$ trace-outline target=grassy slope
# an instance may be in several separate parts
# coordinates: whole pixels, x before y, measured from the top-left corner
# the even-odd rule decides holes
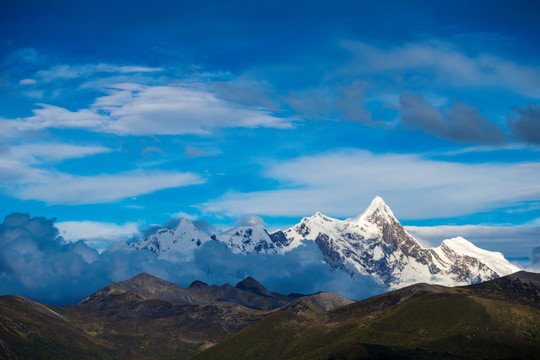
[[[225,339],[243,327],[263,316],[264,312],[226,304],[200,305],[182,305],[172,304],[158,300],[139,300],[122,303],[112,309],[98,309],[90,310],[80,306],[64,307],[63,309],[77,326],[85,331],[115,344],[114,354],[121,358],[151,359],[162,358],[184,359],[202,347],[214,344]]]
[[[379,296],[376,302],[388,302],[390,310],[381,314],[381,309],[376,307],[370,298],[366,304],[361,303],[353,304],[326,314],[320,314],[309,320],[295,311],[279,312],[248,327],[226,341],[192,357],[197,360],[211,359],[330,359],[387,358],[427,358],[504,359],[534,359],[540,355],[540,308],[505,299],[495,292],[483,293],[466,288],[448,288],[434,287],[433,291],[417,293],[400,303],[393,293]]]
[[[94,359],[98,358],[105,359],[112,358],[108,355],[112,347],[110,343],[87,335],[76,327],[67,319],[57,315],[41,304],[35,303],[25,298],[16,296],[1,296],[0,301],[0,358],[5,359]]]
[[[0,359],[171,359],[184,359],[202,347],[212,345],[228,337],[249,323],[259,319],[265,312],[245,308],[227,304],[220,304],[197,306],[171,304],[160,300],[125,299],[117,303],[109,302],[104,309],[91,311],[81,306],[48,307],[20,296],[1,296],[0,301]]]
[[[427,359],[433,358],[450,359],[540,359],[540,275],[527,273],[467,287],[455,288],[419,284],[325,312],[320,309],[336,299],[331,298],[313,299],[299,299],[285,309],[269,313],[226,304],[184,306],[157,300],[145,300],[131,294],[115,295],[106,301],[83,306],[49,307],[18,296],[0,296],[0,359],[131,359],[186,358],[202,347],[216,343],[236,333],[228,339],[195,355],[193,359],[378,359],[382,358]],[[244,328],[244,326],[266,315],[261,319]]]

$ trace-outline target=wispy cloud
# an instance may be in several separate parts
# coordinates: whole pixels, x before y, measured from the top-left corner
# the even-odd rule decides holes
[[[61,162],[65,160],[85,157],[109,152],[113,150],[102,146],[90,146],[76,145],[61,143],[40,143],[27,145],[5,146],[0,149],[0,186],[6,188],[15,184],[20,185],[30,183],[46,182],[51,176],[52,172],[40,166],[44,164]],[[13,184],[8,185],[9,181]]]
[[[131,237],[139,231],[139,224],[135,222],[129,222],[122,224],[118,224],[107,222],[85,221],[65,221],[56,223],[56,226],[59,230],[59,235],[63,237],[65,241],[76,242],[80,240],[85,240],[88,245],[99,250],[103,250],[110,245],[118,241],[127,239]]]
[[[64,108],[45,104],[37,104],[40,108],[32,110],[34,115],[29,117],[13,119],[0,119],[0,128],[3,136],[12,137],[18,136],[22,133],[32,131],[37,131],[52,128],[60,129],[65,128],[80,129],[97,130],[105,128],[109,120],[107,117],[88,109],[83,109],[76,111],[71,111]]]
[[[196,174],[188,172],[152,170],[138,170],[128,171],[112,174],[101,174],[90,176],[73,175],[48,168],[45,164],[110,152],[112,149],[99,146],[81,146],[58,143],[44,143],[40,144],[23,145],[0,148],[0,188],[5,193],[20,199],[38,200],[53,204],[90,204],[112,202],[126,198],[150,193],[164,189],[199,184],[206,182],[203,178]]]
[[[27,78],[19,81],[19,85],[34,85],[38,82],[35,79]]]
[[[198,87],[186,86],[140,86],[132,84],[126,84],[115,89],[107,96],[98,98],[94,104],[94,108],[107,112],[111,121],[108,127],[101,130],[122,135],[133,134],[137,135],[160,134],[206,134],[214,128],[245,127],[247,128],[262,127],[287,128],[291,126],[290,120],[272,116],[268,111],[242,107],[217,98],[214,94]]]
[[[302,216],[319,211],[340,217],[349,217],[360,213],[375,195],[382,195],[400,219],[423,219],[456,216],[474,213],[540,197],[540,164],[536,162],[467,164],[426,159],[419,155],[375,154],[365,151],[351,149],[316,156],[302,157],[290,160],[268,164],[265,174],[268,178],[278,180],[281,184],[277,190],[273,190],[244,193],[232,191],[201,206],[203,210],[237,216],[248,213],[275,216]]]
[[[112,149],[101,146],[84,146],[61,143],[40,143],[38,144],[33,144],[21,145],[9,147],[6,155],[13,160],[19,161],[25,164],[33,164],[49,162],[60,162],[64,160],[79,158],[105,153],[113,151]]]
[[[428,134],[433,135],[439,138],[460,142],[472,142],[481,143],[500,144],[505,140],[505,136],[501,128],[493,123],[489,122],[485,116],[480,115],[477,108],[455,101],[454,100],[453,107],[445,108],[442,112],[438,109],[426,101],[420,95],[406,92],[401,94],[399,111],[401,120],[405,127],[411,129],[419,129]]]
[[[207,157],[215,155],[215,152],[213,153],[207,151],[194,146],[189,146],[189,145],[184,147],[184,155],[190,158],[201,157]]]
[[[46,174],[41,181],[18,184],[9,188],[11,194],[21,199],[30,200],[39,200],[51,204],[93,204],[114,202],[127,198],[151,193],[160,190],[204,183],[206,181],[197,174],[186,172],[148,170],[136,170],[114,174],[103,174],[92,176],[80,176],[53,172]]]
[[[250,128],[262,127],[279,128],[292,128],[291,119],[276,117],[267,110],[242,106],[220,99],[203,87],[182,85],[176,86],[148,86],[129,83],[131,84],[119,84],[109,89],[108,95],[97,98],[90,108],[71,111],[64,108],[45,104],[38,104],[42,108],[33,110],[34,116],[16,119],[0,119],[0,128],[6,134],[16,135],[21,132],[51,128],[77,128],[97,132],[103,132],[121,135],[156,135],[207,134],[214,129],[239,127]]]
[[[533,144],[540,144],[540,106],[535,104],[531,104],[524,108],[519,108],[515,109],[516,114],[511,114],[507,115],[507,124],[510,130],[519,138]]]
[[[162,154],[164,153],[163,149],[160,148],[155,146],[151,146],[149,147],[145,147],[141,152],[142,155],[161,154]]]
[[[99,64],[81,64],[77,65],[73,64],[69,64],[56,65],[46,70],[41,70],[36,73],[35,76],[39,81],[48,82],[56,81],[60,79],[74,79],[86,76],[95,75],[101,73],[106,73],[110,74],[115,73],[119,74],[140,73],[145,73],[160,72],[164,70],[162,67],[128,66],[123,65],[121,66],[111,64],[101,63]]]
[[[410,72],[414,73],[416,82],[426,81],[432,85],[435,79],[436,83],[448,86],[467,87],[493,87],[509,90],[517,93],[536,98],[540,98],[540,67],[523,65],[491,54],[480,54],[474,57],[466,54],[451,44],[438,41],[411,43],[400,46],[385,48],[373,46],[369,44],[355,41],[343,41],[343,46],[354,54],[356,59],[342,69],[342,72],[360,74],[387,73],[392,72],[402,74]]]

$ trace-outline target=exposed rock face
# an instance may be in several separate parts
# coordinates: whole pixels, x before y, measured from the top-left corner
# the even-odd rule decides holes
[[[214,347],[193,356],[195,360],[214,359],[229,359],[258,360],[263,353],[268,358],[293,359],[307,358],[328,359],[440,359],[444,358],[461,359],[536,359],[540,350],[540,308],[537,302],[527,300],[526,294],[538,284],[540,274],[520,273],[471,286],[453,288],[437,285],[417,284],[323,312],[318,309],[332,303],[334,296],[316,298],[316,295],[299,299],[282,310],[268,316]]]
[[[131,244],[134,248],[151,250],[160,258],[179,261],[188,261],[201,245],[210,240],[218,241],[224,244],[235,254],[259,253],[272,255],[285,253],[300,246],[307,241],[315,241],[323,256],[325,261],[331,268],[345,271],[354,276],[358,274],[373,276],[378,282],[389,288],[398,288],[419,282],[435,283],[450,286],[471,284],[492,279],[521,270],[505,260],[502,254],[480,249],[461,237],[445,240],[438,248],[425,248],[404,229],[382,198],[376,197],[363,214],[353,218],[342,220],[331,218],[318,212],[312,216],[303,218],[300,223],[286,230],[268,233],[262,225],[241,226],[220,234],[209,236],[198,231],[188,219],[183,219],[175,230],[164,229],[138,243]]]
[[[133,300],[158,300],[176,304],[202,305],[218,303],[228,303],[258,310],[272,310],[280,307],[303,295],[286,295],[270,292],[254,279],[248,276],[234,287],[228,284],[220,286],[212,285],[212,286],[200,281],[195,281],[187,288],[180,286],[145,273],[143,273],[125,281],[111,284],[81,301],[80,305],[92,307],[98,306],[109,306],[128,299]]]
[[[515,273],[490,282],[486,282],[472,285],[467,287],[472,289],[496,296],[502,294],[507,298],[514,300],[540,308],[540,274],[521,271],[516,273]]]
[[[331,267],[349,271],[352,276],[356,273],[372,275],[381,283],[391,288],[397,288],[419,282],[425,282],[449,285],[464,285],[489,280],[518,271],[519,269],[507,262],[501,254],[487,251],[478,248],[463,238],[447,239],[438,248],[425,248],[403,228],[390,209],[380,197],[376,197],[363,214],[357,217],[345,220],[334,219],[319,213],[307,218],[303,218],[300,223],[284,232],[291,244],[304,240],[311,240],[316,243],[324,256],[325,260]]]
[[[341,307],[347,305],[354,303],[353,301],[341,296],[331,292],[321,292],[316,294],[305,296],[293,301],[284,307],[283,309],[293,309],[297,310],[304,311],[324,312],[333,310]]]

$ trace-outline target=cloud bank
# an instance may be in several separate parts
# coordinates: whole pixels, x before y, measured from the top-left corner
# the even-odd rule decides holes
[[[59,235],[67,242],[76,242],[83,239],[87,245],[99,251],[103,250],[117,241],[129,239],[139,232],[139,224],[135,222],[128,222],[120,225],[113,223],[105,222],[83,221],[63,221],[55,224],[59,231]]]
[[[110,283],[129,279],[143,271],[186,287],[194,280],[199,280],[212,284],[236,283],[248,276],[253,276],[271,291],[310,293],[321,291],[333,291],[349,298],[360,299],[383,292],[370,278],[359,276],[352,278],[344,272],[331,270],[323,261],[322,255],[314,243],[306,244],[284,255],[234,254],[223,244],[211,241],[205,244],[196,252],[193,260],[181,263],[174,263],[157,259],[154,254],[144,251],[138,251],[121,242],[100,254],[82,241],[65,244],[54,224],[54,220],[22,214],[10,214],[0,226],[0,294],[18,294],[40,301],[55,304],[67,304],[77,302]]]

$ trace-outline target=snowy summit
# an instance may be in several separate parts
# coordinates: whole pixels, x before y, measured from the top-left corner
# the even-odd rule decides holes
[[[521,270],[508,262],[501,253],[483,250],[461,237],[444,240],[440,246],[433,248],[426,248],[404,229],[391,210],[381,197],[377,196],[361,215],[344,220],[335,219],[318,212],[309,217],[305,217],[297,224],[286,230],[270,233],[261,225],[241,226],[216,235],[209,236],[198,231],[188,219],[182,219],[175,230],[163,229],[143,240],[131,245],[136,249],[153,251],[159,258],[181,262],[190,260],[195,252],[206,242],[211,240],[223,243],[235,254],[260,253],[274,255],[283,254],[300,246],[307,241],[315,242],[322,254],[326,263],[332,268],[348,272],[351,276],[362,275],[372,276],[377,282],[391,289],[401,287],[420,282],[440,284],[450,286],[471,284],[492,279]]]

